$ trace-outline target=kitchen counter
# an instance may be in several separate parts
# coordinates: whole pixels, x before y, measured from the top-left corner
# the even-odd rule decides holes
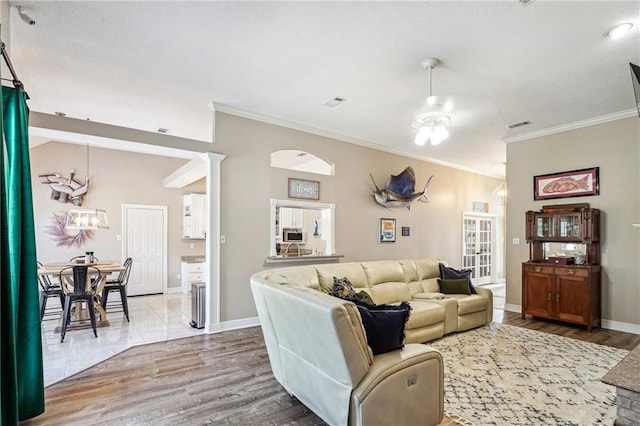
[[[181,257],[181,261],[187,263],[202,263],[206,262],[206,258],[205,255],[192,255],[190,256],[183,256]]]
[[[345,255],[317,255],[309,254],[311,255],[294,256],[280,255],[274,256],[270,256],[266,258],[266,264],[281,263],[285,263],[292,262],[299,263],[303,262],[312,263],[319,263],[326,262],[335,261],[344,256]]]

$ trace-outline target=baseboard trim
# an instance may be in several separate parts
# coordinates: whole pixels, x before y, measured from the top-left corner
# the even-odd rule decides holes
[[[257,317],[246,318],[237,320],[225,321],[211,326],[207,328],[207,334],[212,334],[227,331],[258,326],[260,325],[259,318]]]
[[[181,287],[168,287],[166,290],[166,294],[170,294],[181,293],[182,291]]]
[[[511,304],[507,303],[506,305],[505,303],[505,308],[504,310],[511,312],[520,313],[522,312],[521,305]]]
[[[636,324],[622,322],[602,319],[602,328],[619,331],[637,334],[640,334],[640,325]]]
[[[602,319],[601,322],[601,327],[606,329],[625,332],[637,334],[640,334],[640,325],[638,324],[628,323],[610,320]],[[505,304],[505,310],[511,312],[522,313],[521,305],[509,304]]]

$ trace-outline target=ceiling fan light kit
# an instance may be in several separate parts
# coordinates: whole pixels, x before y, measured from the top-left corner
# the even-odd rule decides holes
[[[427,112],[418,115],[415,120],[412,126],[418,130],[414,143],[419,146],[424,146],[428,140],[433,145],[438,145],[450,135],[446,127],[451,121],[450,117],[444,113],[434,112]],[[432,98],[432,94],[431,73],[432,69],[440,63],[439,59],[435,58],[428,58],[423,61],[422,65],[428,71],[429,79],[429,96],[426,101]]]

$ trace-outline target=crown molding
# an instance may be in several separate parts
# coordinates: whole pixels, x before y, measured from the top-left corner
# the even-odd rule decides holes
[[[554,134],[591,126],[618,120],[632,117],[638,114],[638,112],[636,108],[614,113],[608,114],[588,119],[562,125],[523,134],[503,138],[504,143],[513,143]]]
[[[283,127],[349,143],[384,152],[452,168],[471,173],[498,179],[504,179],[504,176],[487,173],[483,171],[460,165],[423,156],[416,155],[388,147],[382,144],[375,143],[352,137],[285,120],[234,108],[227,105],[216,103],[211,103],[215,112],[220,112],[249,119]]]

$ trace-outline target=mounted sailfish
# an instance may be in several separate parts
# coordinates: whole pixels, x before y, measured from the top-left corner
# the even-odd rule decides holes
[[[376,189],[373,194],[375,201],[386,208],[395,207],[405,207],[409,210],[414,202],[419,200],[425,202],[430,202],[429,198],[427,194],[428,187],[433,175],[429,177],[422,192],[415,193],[415,181],[416,183],[415,173],[412,167],[410,165],[398,175],[392,175],[387,182],[385,188],[381,190],[377,185],[371,174],[370,175]]]

